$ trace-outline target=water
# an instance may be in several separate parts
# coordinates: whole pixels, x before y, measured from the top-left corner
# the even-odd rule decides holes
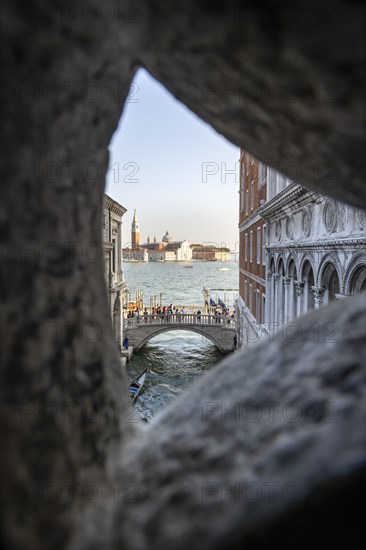
[[[135,353],[127,368],[128,378],[132,379],[147,367],[148,373],[144,388],[136,403],[136,411],[141,418],[148,421],[169,403],[192,382],[215,365],[224,357],[211,342],[204,337],[190,331],[169,331],[150,340],[140,351]],[[124,263],[124,272],[129,291],[143,290],[145,306],[150,306],[150,297],[156,295],[159,304],[160,292],[163,292],[163,305],[171,304],[204,305],[203,285],[210,289],[215,288],[238,289],[238,263],[232,262],[192,262],[193,269],[185,269],[181,263],[148,262],[134,263]],[[232,294],[214,291],[210,294],[216,300],[219,296],[229,307]]]

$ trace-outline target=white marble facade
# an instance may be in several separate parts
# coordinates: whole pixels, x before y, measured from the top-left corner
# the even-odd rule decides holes
[[[267,224],[266,261],[266,303],[265,324],[267,332],[289,322],[313,308],[317,308],[334,300],[338,300],[366,289],[366,260],[365,247],[366,217],[365,212],[310,191],[298,184],[293,183],[279,175],[277,178],[268,178],[267,189],[267,201],[260,211]],[[274,185],[280,189],[276,194],[273,189]],[[282,185],[277,182],[282,178]]]
[[[192,251],[191,246],[189,241],[185,240],[183,240],[180,244],[176,251],[176,261],[190,261],[192,258]]]

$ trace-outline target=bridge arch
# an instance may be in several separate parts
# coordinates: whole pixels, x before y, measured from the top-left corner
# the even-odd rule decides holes
[[[137,329],[129,329],[126,331],[131,345],[137,350],[141,349],[148,341],[160,334],[167,332],[185,330],[183,331],[193,332],[210,340],[221,352],[226,353],[234,350],[234,336],[236,332],[235,328],[227,328],[223,329],[218,325],[190,325],[190,324],[176,326],[178,325],[163,324],[165,325],[149,326],[142,326]]]

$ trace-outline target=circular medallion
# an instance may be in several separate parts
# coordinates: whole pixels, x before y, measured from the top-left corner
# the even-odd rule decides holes
[[[278,241],[280,240],[281,236],[281,223],[278,219],[275,223],[275,236]]]
[[[325,202],[324,206],[323,215],[323,221],[327,232],[330,233],[334,232],[336,227],[337,221],[337,207],[333,200],[329,199]]]
[[[312,216],[312,212],[308,209],[307,209],[303,211],[302,218],[302,232],[303,230],[304,237],[309,237],[311,230]]]

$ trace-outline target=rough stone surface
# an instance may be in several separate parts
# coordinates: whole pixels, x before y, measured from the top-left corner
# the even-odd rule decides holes
[[[2,178],[0,222],[3,241],[1,252],[2,288],[1,324],[2,334],[1,400],[4,423],[2,433],[6,451],[2,453],[2,487],[6,486],[6,531],[13,545],[21,548],[64,547],[69,537],[75,517],[75,506],[81,507],[87,502],[85,498],[68,498],[69,483],[79,483],[81,487],[104,478],[122,434],[121,422],[129,406],[125,378],[113,340],[109,308],[105,288],[103,254],[101,244],[101,222],[105,174],[108,164],[108,145],[119,120],[122,105],[134,73],[133,63],[122,48],[116,30],[112,32],[109,25],[91,24],[79,17],[56,18],[57,4],[33,3],[25,10],[23,1],[4,4],[5,21],[1,54],[7,92],[1,116],[6,137],[2,147],[1,168],[7,179]],[[44,493],[51,484],[62,493],[62,499]],[[127,434],[133,423],[124,427],[123,434]],[[115,96],[118,83],[119,97]]]
[[[122,495],[133,500],[115,505],[112,533],[111,548],[151,549],[188,548],[210,549],[239,548],[309,548],[309,539],[316,548],[342,548],[355,545],[362,512],[358,507],[365,499],[360,479],[365,467],[364,385],[366,380],[363,362],[365,355],[365,295],[308,315],[286,332],[282,329],[270,340],[226,359],[186,392],[148,427],[124,456],[119,481]],[[326,330],[329,319],[336,320],[337,332],[333,337],[318,339],[316,326]],[[94,548],[101,547],[96,532],[91,538],[98,541]],[[90,548],[90,539],[84,548]]]
[[[364,96],[365,73],[364,7],[358,2],[312,0],[305,2],[287,0],[279,2],[208,0],[197,2],[182,0],[175,2],[175,17],[167,0],[149,0],[137,3],[136,18],[140,24],[140,33],[129,25],[124,40],[138,52],[144,66],[179,99],[231,141],[252,153],[255,157],[272,165],[293,180],[356,205],[365,204],[365,193],[361,199],[358,189],[364,184],[365,107]]]
[[[223,364],[155,421],[149,430],[138,430],[128,407],[126,384],[114,344],[104,283],[100,227],[109,144],[136,68],[143,65],[196,113],[233,142],[246,148],[263,161],[295,163],[301,170],[299,182],[360,207],[363,198],[364,133],[362,8],[361,2],[265,2],[259,11],[257,3],[205,2],[166,2],[58,2],[3,1],[0,57],[3,70],[1,117],[4,138],[1,155],[1,347],[2,451],[1,455],[2,523],[5,541],[10,548],[91,548],[95,539],[101,548],[167,548],[172,544],[206,548],[240,547],[244,541],[256,549],[271,536],[271,547],[290,547],[285,534],[313,528],[310,537],[331,542],[332,528],[339,543],[345,535],[354,536],[359,522],[342,508],[342,501],[359,502],[359,472],[365,458],[361,443],[362,411],[360,407],[362,304],[352,300],[303,322],[302,342],[277,341],[256,347],[246,358],[243,352]],[[285,483],[294,479],[305,488],[301,500],[291,503],[279,499],[273,503],[223,502],[217,496],[203,505],[201,493],[202,482],[248,481]],[[202,423],[201,402],[246,403],[249,399],[262,404],[267,399],[298,402],[305,414],[298,423],[287,423],[279,416],[274,423],[221,422],[217,413]],[[300,98],[238,100],[230,95],[202,100],[202,83],[209,81],[219,88],[256,83],[282,88],[294,82],[301,88]],[[336,315],[343,339],[335,343],[312,343],[310,323],[333,321]],[[326,422],[331,402],[336,402],[339,423]],[[313,409],[318,402],[323,419],[314,422]],[[139,502],[129,502],[137,485]],[[102,489],[101,501],[92,489]],[[314,502],[317,487],[322,495]],[[121,483],[122,496],[115,493]],[[319,519],[326,518],[327,530]],[[336,519],[344,516],[346,525]]]

